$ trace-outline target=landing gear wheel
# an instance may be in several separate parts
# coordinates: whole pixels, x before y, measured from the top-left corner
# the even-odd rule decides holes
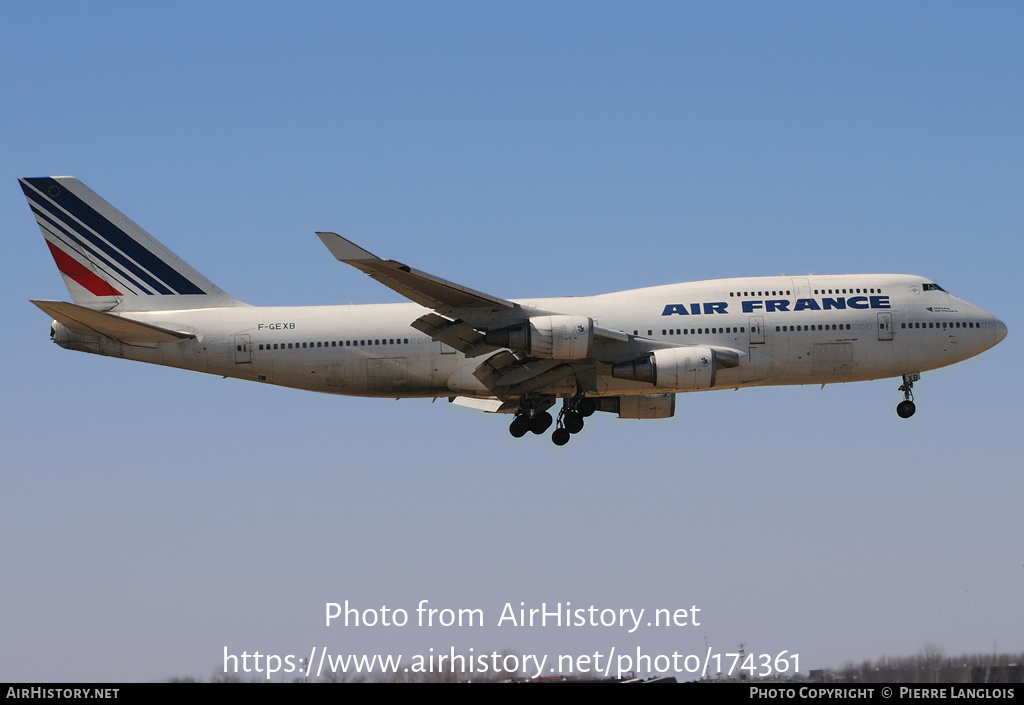
[[[571,434],[566,428],[560,427],[555,430],[552,435],[552,440],[555,445],[559,446],[563,446],[570,440]]]
[[[553,423],[553,419],[550,413],[544,411],[535,415],[529,423],[529,428],[534,434],[539,435],[543,434]]]
[[[512,436],[516,438],[522,438],[530,429],[530,419],[523,415],[516,415],[509,427],[509,431]]]
[[[596,403],[593,399],[583,398],[579,402],[577,409],[581,416],[585,418],[591,416],[596,410]]]
[[[902,418],[909,418],[915,414],[916,406],[914,402],[909,400],[906,400],[899,403],[896,408],[897,414]]]
[[[912,390],[915,382],[920,379],[920,374],[915,373],[903,374],[902,379],[903,383],[898,389],[904,393],[904,400],[898,404],[896,410],[898,415],[902,418],[909,418],[915,414],[916,407]]]
[[[569,410],[564,416],[564,424],[567,431],[571,434],[579,433],[584,428],[584,421],[583,417],[579,412]]]

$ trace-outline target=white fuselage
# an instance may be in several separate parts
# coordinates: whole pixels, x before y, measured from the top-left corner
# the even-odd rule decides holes
[[[657,345],[704,346],[737,352],[740,364],[718,370],[714,389],[746,386],[833,383],[892,377],[937,368],[969,358],[999,343],[1007,328],[993,315],[946,292],[917,276],[873,274],[722,279],[660,286],[587,297],[516,300],[531,308],[590,316],[596,325],[635,337],[629,352],[618,347],[615,359],[598,359],[609,366]],[[338,394],[384,397],[490,396],[490,392],[471,374],[485,357],[471,358],[409,326],[430,309],[410,303],[303,307],[238,307],[125,313],[131,319],[196,335],[182,342],[136,345],[77,335],[55,322],[55,341],[68,348],[291,387]],[[648,394],[657,391],[649,384],[600,374],[597,397]],[[571,381],[563,380],[545,393],[569,394]]]

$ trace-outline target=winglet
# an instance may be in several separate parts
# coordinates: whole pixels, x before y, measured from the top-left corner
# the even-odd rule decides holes
[[[348,240],[333,232],[316,232],[316,234],[335,257],[340,261],[345,262],[368,261],[381,261],[381,259]]]

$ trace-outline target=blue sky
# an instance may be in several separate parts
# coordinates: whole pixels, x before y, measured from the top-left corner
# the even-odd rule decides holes
[[[231,651],[401,653],[446,648],[582,653],[610,647],[703,654],[705,639],[718,651],[799,652],[803,670],[941,645],[948,652],[1024,651],[1019,453],[1021,370],[1019,272],[1022,255],[1024,11],[1015,4],[605,3],[182,3],[167,5],[58,3],[7,5],[0,28],[3,260],[13,265],[1,288],[8,312],[0,440],[6,453],[0,498],[0,680],[114,681],[213,676],[226,645]],[[545,439],[512,440],[502,419],[423,400],[391,401],[324,396],[72,353],[49,343],[46,318],[27,299],[68,296],[16,183],[17,176],[76,175],[232,295],[255,305],[396,302],[397,295],[333,259],[312,233],[334,229],[379,254],[503,297],[574,295],[725,276],[885,271],[921,274],[1005,320],[1011,332],[1002,344],[976,359],[926,375],[916,387],[919,414],[905,422],[895,416],[898,381],[683,395],[672,420],[645,423],[599,418],[562,450]],[[626,634],[606,629],[501,629],[491,626],[505,602],[623,608],[702,607],[702,627]],[[489,626],[462,630],[323,627],[325,601],[365,605],[481,607]]]

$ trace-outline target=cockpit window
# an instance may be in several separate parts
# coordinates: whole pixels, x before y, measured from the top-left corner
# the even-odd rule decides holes
[[[937,284],[933,283],[925,283],[923,286],[923,291],[941,291],[945,292],[945,290]]]

